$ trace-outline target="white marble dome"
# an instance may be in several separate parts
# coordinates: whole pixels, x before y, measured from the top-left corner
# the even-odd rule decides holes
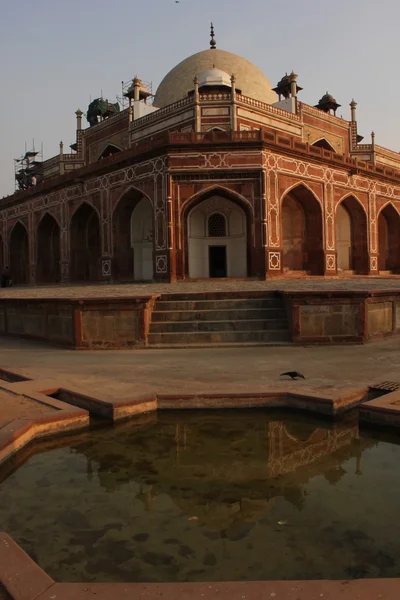
[[[241,90],[243,95],[270,104],[277,102],[277,97],[269,80],[257,67],[247,60],[235,54],[219,49],[208,49],[188,57],[171,70],[164,78],[157,89],[154,101],[154,107],[162,108],[186,97],[189,91],[193,89],[193,80],[196,75],[199,77],[207,72],[221,71],[230,77],[233,73],[236,79],[235,87]]]

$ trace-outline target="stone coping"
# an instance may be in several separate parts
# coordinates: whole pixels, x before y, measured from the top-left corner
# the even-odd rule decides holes
[[[136,294],[132,296],[115,296],[111,295],[107,296],[77,297],[72,296],[58,297],[49,297],[27,296],[16,297],[12,296],[0,297],[0,303],[10,303],[8,304],[20,303],[39,304],[44,302],[48,302],[56,304],[65,303],[78,306],[86,303],[95,304],[119,303],[142,304],[158,298],[160,294]]]
[[[325,298],[342,298],[346,297],[353,298],[363,298],[400,295],[400,288],[363,290],[359,289],[309,289],[287,289],[280,287],[278,281],[275,289],[268,288],[264,290],[256,289],[216,291],[206,289],[204,292],[183,290],[177,291],[166,291],[162,290],[146,293],[135,292],[130,295],[126,294],[115,294],[111,291],[90,296],[67,295],[63,296],[45,296],[29,295],[30,291],[33,295],[38,288],[21,288],[21,296],[14,295],[16,290],[12,289],[13,295],[0,296],[0,303],[34,303],[48,302],[56,304],[66,303],[78,306],[87,303],[108,304],[106,303],[126,302],[139,304],[146,303],[152,300],[176,300],[180,299],[193,300],[206,300],[252,298],[264,298],[276,296],[282,296],[286,298],[296,297]],[[96,287],[96,292],[100,292],[103,286],[91,284]],[[81,287],[70,287],[70,291],[76,292]],[[172,290],[174,284],[169,284]],[[190,288],[190,282],[186,286]]]
[[[387,296],[395,296],[400,294],[400,288],[398,289],[357,290],[340,290],[334,289],[330,290],[326,289],[322,290],[278,290],[280,294],[286,297],[296,297],[327,298],[333,297],[334,298],[363,298]]]
[[[0,532],[0,582],[13,600],[63,600],[96,598],[98,600],[131,600],[135,599],[158,600],[183,600],[218,599],[225,598],[229,600],[265,600],[272,598],[278,600],[353,600],[357,598],[365,600],[399,600],[400,579],[379,579],[343,581],[270,581],[244,582],[152,584],[142,583],[55,583],[5,532]]]

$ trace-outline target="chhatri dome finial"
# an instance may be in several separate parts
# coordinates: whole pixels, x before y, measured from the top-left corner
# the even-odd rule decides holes
[[[211,32],[210,49],[216,49],[216,41],[214,37],[214,27],[212,22],[211,24]]]

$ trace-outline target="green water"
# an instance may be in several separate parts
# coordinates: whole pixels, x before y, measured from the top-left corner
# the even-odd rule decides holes
[[[400,531],[398,511],[400,504],[400,447],[389,438],[360,433],[353,418],[334,424],[288,413],[255,411],[199,412],[163,412],[121,426],[99,429],[56,442],[50,442],[25,455],[18,469],[0,475],[0,529],[8,532],[46,572],[59,581],[204,581],[319,578],[400,577]]]

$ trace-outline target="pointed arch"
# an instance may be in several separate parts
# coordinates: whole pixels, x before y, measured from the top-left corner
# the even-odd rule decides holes
[[[245,197],[233,190],[224,186],[218,184],[214,184],[194,194],[186,200],[181,208],[181,216],[187,216],[188,211],[192,210],[197,204],[215,195],[216,196],[220,195],[229,199],[238,204],[243,208],[250,218],[253,218],[254,214],[254,210],[251,204]]]
[[[72,221],[72,220],[77,212],[83,207],[86,206],[94,211],[99,219],[100,221],[101,216],[98,208],[91,202],[86,199],[82,200],[79,204],[75,206],[72,212],[70,219],[70,225]]]
[[[92,205],[85,201],[76,208],[71,218],[70,225],[70,247],[71,281],[98,281],[100,277],[101,243],[100,228],[100,220],[98,210]]]
[[[42,217],[38,223],[36,236],[37,242],[37,279],[38,283],[58,283],[60,280],[60,227],[55,217],[47,211]]]
[[[186,201],[181,210],[181,218],[183,222],[184,241],[182,245],[184,249],[183,262],[183,273],[192,278],[225,277],[245,277],[251,269],[252,260],[251,229],[253,221],[253,208],[249,202],[238,193],[219,185],[214,185],[194,195]],[[214,214],[219,214],[223,216],[226,225],[225,230],[220,232],[225,235],[210,235],[209,226],[209,217]]]
[[[147,199],[149,203],[153,206],[153,201],[148,194],[147,194],[141,189],[135,186],[131,185],[121,193],[115,202],[114,206],[112,208],[112,214],[114,213],[118,206],[120,202],[128,197],[135,197],[140,199],[139,196]]]
[[[323,240],[323,224],[321,202],[314,192],[303,182],[298,182],[287,189],[281,197],[281,212],[283,256],[283,266],[285,270],[300,271],[307,271],[314,275],[322,275],[324,271]]]
[[[132,186],[118,198],[112,213],[112,227],[113,249],[113,274],[115,279],[125,281],[132,281],[153,280],[153,269],[154,255],[153,240],[154,224],[153,205],[149,197],[137,188]]]
[[[311,146],[319,147],[320,148],[336,153],[336,151],[332,144],[324,137],[322,137],[316,140],[317,141],[312,142]]]
[[[337,211],[338,206],[348,199],[354,199],[358,204],[363,211],[366,217],[367,217],[367,212],[362,202],[358,196],[354,193],[350,192],[342,196],[338,202],[335,208],[335,211]]]
[[[122,151],[122,148],[112,143],[108,143],[100,152],[95,160],[95,162],[113,155]]]
[[[379,271],[391,271],[395,273],[400,273],[400,214],[396,207],[392,202],[388,201],[379,211],[377,216],[378,232],[378,265]]]
[[[27,284],[29,281],[29,240],[27,228],[25,226],[19,219],[11,229],[9,238],[10,274],[12,280],[14,284]]]
[[[389,200],[382,206],[381,206],[377,214],[377,218],[379,218],[379,216],[383,211],[389,207],[393,208],[394,210],[400,218],[400,211],[394,203],[390,200]]]
[[[283,201],[283,200],[289,193],[295,191],[298,187],[300,190],[304,190],[303,189],[313,196],[316,201],[322,206],[322,204],[321,200],[314,191],[305,181],[301,180],[294,183],[287,188],[281,195],[280,200],[281,205]]]
[[[355,195],[350,193],[343,196],[337,204],[335,208],[336,234],[336,239],[338,258],[338,265],[343,264],[343,270],[347,270],[346,267],[359,274],[367,274],[369,266],[368,241],[368,221],[367,214],[363,205],[359,198]],[[346,210],[347,218],[342,209]],[[345,227],[348,233],[344,232]]]

